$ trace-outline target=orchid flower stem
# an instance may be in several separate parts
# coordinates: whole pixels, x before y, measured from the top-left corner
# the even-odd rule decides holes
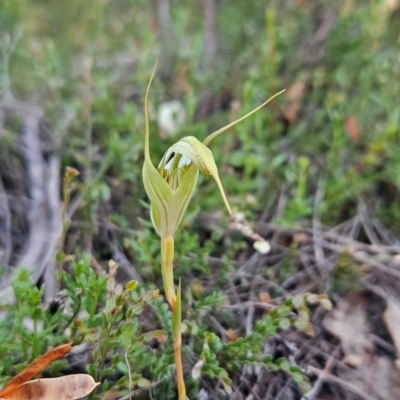
[[[183,373],[182,357],[181,352],[181,344],[182,340],[181,329],[181,282],[179,284],[176,301],[176,307],[173,312],[172,319],[172,325],[174,345],[174,353],[176,368],[176,374],[178,390],[178,400],[186,400],[186,391]]]
[[[173,236],[169,236],[165,237],[161,237],[161,241],[162,273],[164,288],[167,300],[172,310],[172,324],[174,347],[174,353],[176,368],[176,374],[178,390],[178,400],[186,400],[186,392],[183,374],[183,369],[181,353],[181,344],[182,340],[181,335],[181,285],[179,284],[177,295],[175,292],[173,276],[174,241]]]
[[[168,302],[171,307],[172,311],[174,311],[176,306],[176,297],[173,278],[173,269],[174,247],[174,240],[172,236],[166,237],[161,237],[161,247],[162,269],[161,267],[164,288],[166,297]]]
[[[257,112],[269,102],[284,91],[278,93],[250,112],[208,136],[203,142],[192,136],[188,136],[183,138],[170,147],[161,160],[157,168],[153,165],[150,155],[150,136],[148,112],[148,99],[150,87],[157,67],[157,60],[146,90],[144,107],[145,121],[145,136],[144,161],[142,173],[144,186],[151,203],[150,215],[154,227],[161,239],[161,268],[165,295],[172,312],[172,325],[178,393],[178,400],[186,400],[186,391],[183,376],[183,368],[181,354],[182,333],[181,328],[181,282],[176,293],[175,289],[173,275],[174,243],[173,236],[180,224],[190,201],[194,193],[200,171],[207,177],[211,176],[216,182],[227,210],[231,215],[231,210],[220,179],[213,154],[208,147],[214,139],[227,130]]]

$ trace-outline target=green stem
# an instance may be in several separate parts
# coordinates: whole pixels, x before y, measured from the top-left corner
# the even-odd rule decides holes
[[[162,266],[161,268],[165,293],[167,300],[171,307],[173,312],[175,309],[176,297],[174,285],[173,274],[174,243],[174,240],[172,236],[167,237],[161,237],[161,250]]]
[[[37,319],[35,318],[33,322],[33,339],[32,348],[33,358],[35,358],[39,356],[38,342],[37,327]]]
[[[186,392],[183,374],[183,369],[181,351],[181,344],[182,340],[181,336],[181,285],[179,284],[177,295],[175,292],[173,276],[174,241],[173,236],[161,237],[162,274],[165,293],[168,302],[172,310],[172,324],[174,347],[174,355],[176,367],[176,375],[178,390],[178,400],[186,400]]]
[[[181,283],[179,282],[176,301],[176,307],[173,312],[172,319],[172,325],[174,345],[174,353],[175,359],[177,380],[178,392],[178,400],[186,400],[186,391],[183,374],[183,368],[181,352],[181,344],[182,340],[181,329]]]

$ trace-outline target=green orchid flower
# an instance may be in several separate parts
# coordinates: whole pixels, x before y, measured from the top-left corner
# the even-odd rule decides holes
[[[192,136],[182,138],[169,148],[161,160],[157,168],[153,164],[150,156],[149,143],[150,139],[147,104],[149,91],[156,70],[157,62],[154,68],[146,91],[144,111],[145,115],[145,157],[142,174],[145,189],[151,203],[150,213],[152,222],[161,239],[161,256],[162,264],[161,268],[166,298],[172,310],[174,345],[179,400],[186,400],[186,393],[183,378],[183,372],[181,356],[181,294],[180,283],[176,294],[173,277],[174,235],[182,219],[195,190],[200,171],[207,177],[211,176],[216,182],[227,210],[231,215],[231,210],[220,179],[213,154],[208,147],[215,138],[235,125],[255,113],[285,90],[278,93],[249,113],[208,136],[203,142]]]
[[[181,221],[195,190],[200,170],[207,177],[213,177],[220,191],[224,203],[229,213],[232,213],[221,182],[213,155],[208,147],[215,138],[238,123],[255,113],[284,91],[279,92],[258,107],[242,117],[210,135],[202,142],[192,136],[183,138],[169,148],[156,169],[151,161],[149,147],[149,128],[147,108],[148,93],[154,74],[154,70],[146,92],[145,103],[145,159],[143,169],[143,180],[145,188],[151,202],[151,216],[152,222],[158,234],[162,237],[173,236]]]

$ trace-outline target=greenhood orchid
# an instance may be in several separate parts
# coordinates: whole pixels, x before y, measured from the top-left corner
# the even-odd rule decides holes
[[[145,189],[151,203],[151,219],[154,226],[161,239],[161,269],[166,298],[172,310],[172,322],[175,359],[179,400],[186,400],[186,393],[183,376],[183,369],[181,357],[181,287],[180,282],[176,293],[173,276],[174,235],[182,219],[196,188],[199,172],[201,172],[207,177],[211,176],[216,182],[227,210],[232,213],[220,179],[217,167],[212,153],[208,147],[214,139],[227,130],[256,112],[284,91],[278,93],[249,113],[210,135],[202,142],[192,136],[183,138],[169,148],[161,160],[157,168],[153,164],[150,157],[149,143],[150,139],[147,104],[149,91],[156,68],[155,64],[146,92],[144,109],[145,117],[145,158],[143,168],[143,180]]]
[[[219,177],[218,170],[213,155],[208,146],[215,138],[238,123],[255,113],[284,91],[279,92],[258,107],[242,117],[210,135],[202,142],[192,136],[184,137],[168,149],[156,169],[152,163],[149,148],[149,129],[147,108],[148,92],[154,74],[154,70],[146,93],[145,101],[146,105],[145,110],[145,159],[143,169],[143,180],[145,188],[151,202],[151,216],[153,224],[158,234],[162,237],[173,236],[181,221],[195,190],[200,170],[207,177],[213,177],[220,191],[224,204],[231,215],[231,210]]]

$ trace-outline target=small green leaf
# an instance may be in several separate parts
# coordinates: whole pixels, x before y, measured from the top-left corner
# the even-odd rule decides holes
[[[105,393],[109,388],[109,382],[106,380],[105,379],[102,385],[102,393]]]
[[[132,280],[128,282],[125,287],[127,289],[125,290],[131,291],[135,290],[138,285],[138,281],[136,280]]]
[[[294,380],[298,383],[303,383],[301,382],[307,381],[306,377],[300,372],[292,372],[291,375]]]
[[[306,299],[304,295],[298,295],[293,298],[293,303],[294,307],[298,308],[304,305],[305,299]]]
[[[307,328],[308,322],[301,318],[296,318],[294,322],[294,325],[298,330],[303,331]]]
[[[88,315],[92,316],[95,314],[96,310],[96,300],[94,297],[94,295],[89,292],[87,295],[86,300],[86,311],[90,314]]]
[[[125,303],[126,297],[123,295],[118,296],[115,300],[115,303],[117,307],[122,307]]]
[[[263,364],[264,363],[268,363],[272,362],[273,358],[272,355],[268,355],[262,359]]]
[[[231,380],[228,378],[224,378],[226,379],[221,380],[224,388],[224,390],[228,395],[232,394],[232,389],[230,385],[231,384]]]
[[[148,342],[154,339],[154,332],[148,332],[142,335],[143,339],[143,341]]]
[[[154,334],[154,338],[156,338],[159,342],[164,343],[166,342],[167,338],[166,332],[162,330],[157,330],[153,332]]]
[[[279,327],[282,329],[287,329],[289,328],[291,324],[289,319],[285,318],[284,318],[279,321]]]
[[[121,342],[118,340],[109,340],[105,343],[105,347],[108,349],[118,348],[121,347]]]
[[[290,308],[285,306],[281,306],[277,308],[277,310],[279,317],[286,317],[290,315]]]
[[[60,263],[64,262],[65,258],[66,258],[66,254],[63,251],[59,250],[58,250],[56,254],[56,261]]]
[[[101,371],[101,376],[113,375],[115,372],[114,368],[106,368]]]
[[[42,314],[42,311],[40,307],[36,307],[32,314],[32,316],[31,314],[33,320],[36,321],[40,319]]]
[[[143,301],[146,302],[147,302],[153,298],[153,292],[154,294],[153,290],[151,290],[144,292],[144,294],[142,296]]]
[[[278,311],[275,307],[275,309],[269,311],[268,315],[272,318],[274,318],[278,315]]]
[[[289,362],[288,362],[286,358],[282,357],[280,358],[278,358],[275,362],[276,365],[280,367],[279,368],[285,371],[289,371],[289,370],[291,366]]]
[[[111,360],[112,365],[117,365],[118,363],[122,361],[122,356],[119,354],[117,354],[113,356],[112,361]]]
[[[119,379],[118,380],[115,384],[115,386],[123,386],[128,385],[128,377],[126,376],[124,376]],[[124,373],[128,373],[128,371],[123,371]]]
[[[313,336],[314,334],[314,330],[313,325],[309,322],[308,322],[304,330],[304,332],[310,336]]]
[[[138,315],[142,313],[144,309],[144,303],[142,302],[138,302],[129,308],[127,314],[132,315]]]
[[[143,378],[138,379],[137,382],[137,386],[140,388],[148,387],[152,384],[151,383],[148,379],[141,377]]]

